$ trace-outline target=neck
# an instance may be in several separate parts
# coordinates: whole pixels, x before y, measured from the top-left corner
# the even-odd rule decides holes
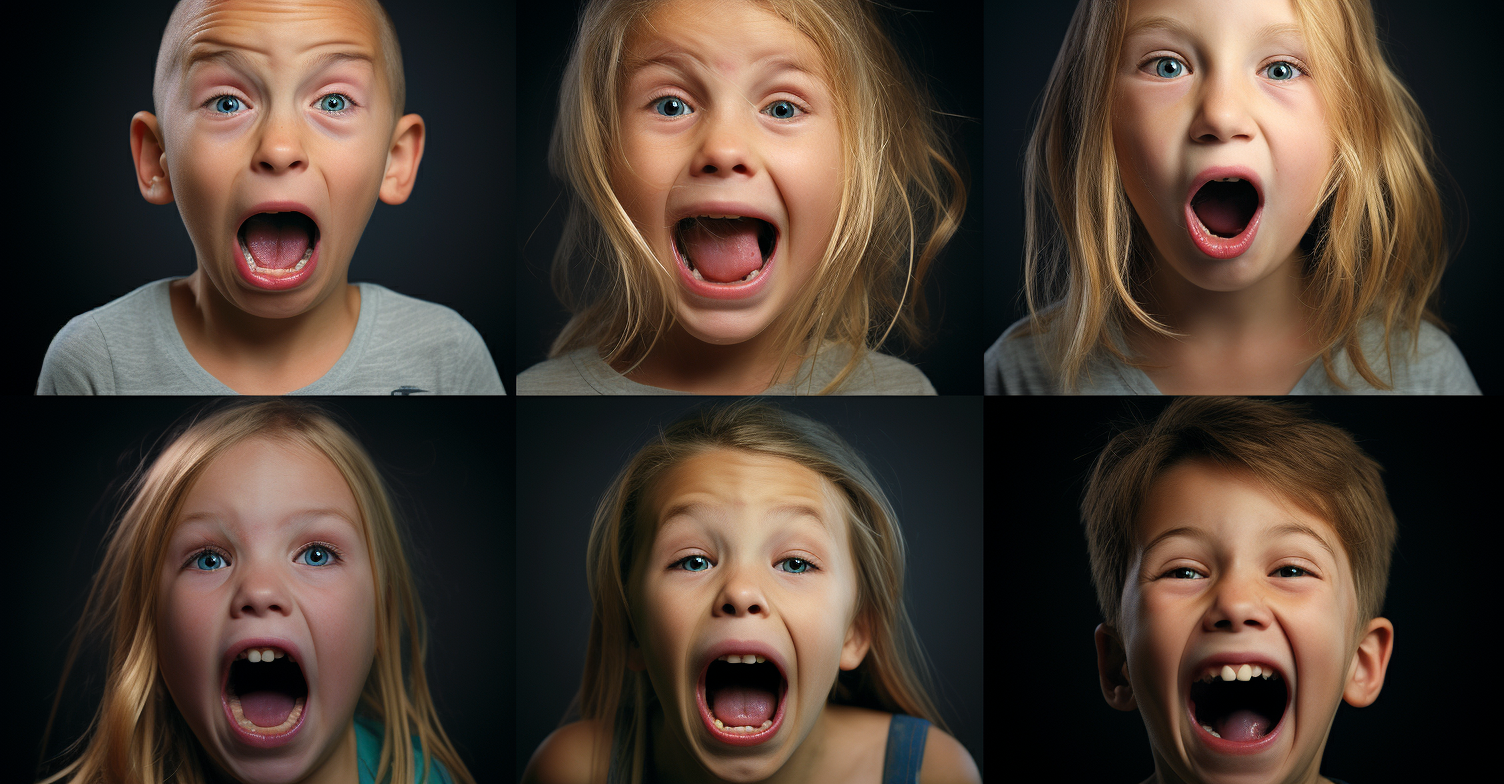
[[[656,706],[649,718],[650,734],[649,743],[658,780],[684,782],[688,784],[731,784],[728,780],[720,778],[705,768],[685,744],[679,732],[665,730],[663,712]],[[814,726],[775,773],[759,780],[759,784],[784,784],[821,780],[823,776],[817,776],[823,757],[828,724],[826,711],[821,710]]]
[[[316,761],[305,777],[298,779],[296,784],[359,784],[359,774],[357,744],[354,723],[350,721],[344,732],[320,760]],[[209,779],[216,784],[239,784],[239,780],[228,774],[215,763],[209,766]]]
[[[1325,741],[1314,755],[1296,770],[1286,771],[1281,778],[1268,778],[1269,784],[1332,784],[1330,780],[1319,774],[1319,766]],[[1196,777],[1193,771],[1178,772],[1170,766],[1156,748],[1154,754],[1155,773],[1145,780],[1141,784],[1201,784],[1202,780]]]
[[[754,394],[762,392],[777,383],[786,382],[797,373],[802,357],[796,353],[776,379],[780,354],[773,335],[775,328],[771,326],[749,340],[725,345],[708,343],[695,338],[676,322],[657,342],[647,356],[630,372],[631,362],[623,359],[613,363],[613,368],[635,382],[656,387],[700,394]]]
[[[1222,292],[1203,289],[1187,281],[1162,262],[1157,263],[1157,271],[1147,283],[1147,310],[1189,341],[1215,343],[1288,332],[1293,325],[1303,330],[1309,319],[1308,309],[1302,302],[1303,280],[1301,272],[1303,257],[1297,249],[1272,272],[1251,285],[1236,291]]]

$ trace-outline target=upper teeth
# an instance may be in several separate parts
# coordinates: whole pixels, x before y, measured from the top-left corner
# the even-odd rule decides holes
[[[752,654],[739,655],[737,654],[721,655],[717,660],[724,661],[730,663],[762,663],[766,661],[765,657]]]
[[[283,650],[267,647],[269,648],[253,648],[243,651],[236,656],[237,660],[244,659],[249,659],[250,662],[269,662],[276,658],[282,658],[285,654]]]
[[[1241,180],[1237,177],[1228,177],[1226,178],[1221,178],[1216,181],[1223,182],[1236,182]]]
[[[1197,680],[1204,682],[1210,682],[1215,679],[1219,678],[1224,681],[1248,681],[1255,677],[1261,678],[1266,680],[1270,679],[1279,680],[1279,674],[1271,668],[1267,668],[1257,664],[1243,664],[1235,669],[1232,665],[1210,666]]]
[[[724,215],[702,214],[694,216],[692,217],[699,218],[732,219],[738,219],[745,216],[733,215]]]

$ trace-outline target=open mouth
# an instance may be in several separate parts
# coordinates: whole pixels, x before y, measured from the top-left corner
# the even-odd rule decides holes
[[[254,213],[242,223],[237,235],[240,250],[252,273],[275,276],[295,273],[303,270],[313,255],[320,235],[316,223],[308,216],[296,211]]]
[[[781,725],[787,694],[787,681],[778,666],[766,658],[752,654],[728,654],[711,660],[700,678],[698,700],[703,719],[715,737],[735,745],[753,745],[772,737]]]
[[[1191,201],[1191,209],[1209,233],[1219,238],[1234,238],[1246,229],[1259,205],[1259,193],[1249,181],[1235,177],[1220,179],[1209,181],[1196,192]]]
[[[1214,666],[1190,684],[1189,707],[1192,718],[1201,729],[1220,740],[1243,744],[1256,744],[1270,736],[1280,724],[1288,708],[1289,692],[1287,682],[1275,671],[1254,664]]]
[[[778,230],[768,221],[752,217],[720,215],[702,215],[682,218],[674,226],[673,241],[691,276],[697,281],[710,284],[731,285],[751,282],[764,273],[769,259],[777,248]]]
[[[274,646],[247,648],[231,662],[223,693],[223,699],[236,726],[246,733],[259,738],[271,738],[289,734],[297,728],[305,714],[308,691],[307,681],[299,664],[283,650]]]

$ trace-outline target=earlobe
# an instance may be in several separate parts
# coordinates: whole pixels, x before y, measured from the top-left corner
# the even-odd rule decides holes
[[[149,203],[161,205],[171,203],[173,199],[167,168],[167,161],[157,118],[152,113],[143,111],[135,114],[131,121],[131,148],[141,194]]]
[[[1385,674],[1392,650],[1394,632],[1392,623],[1385,618],[1378,617],[1371,620],[1354,654],[1349,676],[1343,692],[1344,701],[1355,707],[1366,707],[1376,700],[1382,688]]]
[[[854,670],[861,664],[870,648],[870,626],[866,617],[862,616],[855,620],[850,626],[842,650],[839,666],[841,670],[846,671]]]
[[[1136,702],[1129,677],[1126,654],[1117,631],[1106,624],[1099,624],[1094,633],[1100,684],[1106,701],[1114,708],[1124,711],[1136,710]]]
[[[422,118],[416,114],[407,114],[399,119],[393,134],[393,141],[388,155],[386,171],[379,192],[379,197],[383,202],[394,205],[405,203],[412,191],[425,144],[425,128]]]

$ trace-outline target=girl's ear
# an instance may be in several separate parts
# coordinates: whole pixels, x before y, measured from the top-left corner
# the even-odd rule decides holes
[[[848,630],[843,647],[839,665],[841,670],[850,671],[859,666],[870,648],[870,624],[867,617],[864,613],[852,622]]]

